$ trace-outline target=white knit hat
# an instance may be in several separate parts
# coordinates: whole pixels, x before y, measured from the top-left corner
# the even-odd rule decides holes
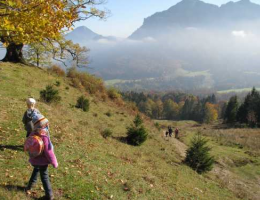
[[[33,98],[28,98],[26,102],[28,103],[26,104],[33,105],[31,104],[36,104],[36,100]]]

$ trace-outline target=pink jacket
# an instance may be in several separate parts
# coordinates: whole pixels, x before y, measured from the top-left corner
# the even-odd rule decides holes
[[[29,161],[32,165],[41,166],[47,165],[49,164],[53,165],[54,168],[56,168],[58,167],[58,163],[55,155],[53,149],[52,145],[50,144],[50,140],[48,136],[46,135],[41,135],[42,141],[43,139],[44,146],[44,150],[42,154],[34,158],[30,158]]]

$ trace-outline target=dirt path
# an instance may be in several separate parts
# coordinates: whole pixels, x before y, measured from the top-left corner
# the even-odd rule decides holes
[[[174,138],[172,138],[170,139],[174,146],[175,146],[176,150],[180,156],[184,159],[186,155],[186,151],[188,147],[183,143],[178,140]]]

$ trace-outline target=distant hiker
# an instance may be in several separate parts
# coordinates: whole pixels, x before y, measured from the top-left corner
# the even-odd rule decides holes
[[[178,140],[179,136],[179,129],[177,127],[175,130],[175,138],[177,138]]]
[[[53,200],[54,199],[48,174],[48,166],[49,164],[53,165],[54,169],[58,167],[58,163],[56,157],[54,153],[53,147],[50,140],[48,129],[47,130],[48,124],[48,120],[43,116],[39,114],[37,114],[33,116],[32,122],[34,126],[34,130],[32,132],[29,136],[27,140],[32,140],[36,139],[43,147],[39,153],[40,155],[35,154],[36,149],[32,147],[33,154],[31,151],[30,146],[30,145],[36,147],[35,143],[25,142],[25,148],[29,153],[30,157],[29,161],[34,168],[30,179],[28,184],[26,188],[26,192],[29,193],[29,192],[36,183],[37,181],[37,175],[40,173],[41,180],[45,191],[45,199],[49,200]]]
[[[24,125],[25,129],[27,132],[26,138],[27,137],[28,137],[33,130],[34,129],[33,126],[32,119],[33,115],[38,114],[40,114],[39,109],[38,111],[35,107],[36,103],[36,100],[32,98],[28,98],[26,102],[27,106],[28,109],[25,111],[22,121]]]
[[[165,134],[166,136],[167,138],[169,133],[167,130]]]
[[[169,125],[168,129],[169,135],[171,138],[172,136],[173,131],[171,127]]]

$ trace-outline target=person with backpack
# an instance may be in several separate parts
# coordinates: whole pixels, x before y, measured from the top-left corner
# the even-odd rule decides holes
[[[168,137],[169,132],[167,131],[166,130],[165,136]]]
[[[33,126],[32,119],[33,115],[40,114],[42,114],[35,108],[36,102],[37,101],[33,98],[28,98],[26,102],[27,106],[28,109],[25,111],[22,121],[24,125],[25,129],[27,132],[26,137],[28,137],[33,130],[34,129]]]
[[[171,127],[169,125],[168,129],[169,135],[171,138],[172,136],[173,131]]]
[[[29,161],[33,167],[33,171],[30,179],[26,188],[26,192],[28,193],[36,183],[38,174],[40,173],[40,177],[45,191],[45,199],[49,200],[53,200],[54,198],[48,174],[48,165],[51,164],[54,168],[58,168],[58,163],[50,140],[48,128],[48,120],[42,114],[37,114],[32,117],[32,122],[34,126],[34,129],[25,142],[24,149],[26,151],[28,151],[30,157]]]
[[[179,137],[179,129],[177,127],[175,130],[175,138],[178,139]]]

